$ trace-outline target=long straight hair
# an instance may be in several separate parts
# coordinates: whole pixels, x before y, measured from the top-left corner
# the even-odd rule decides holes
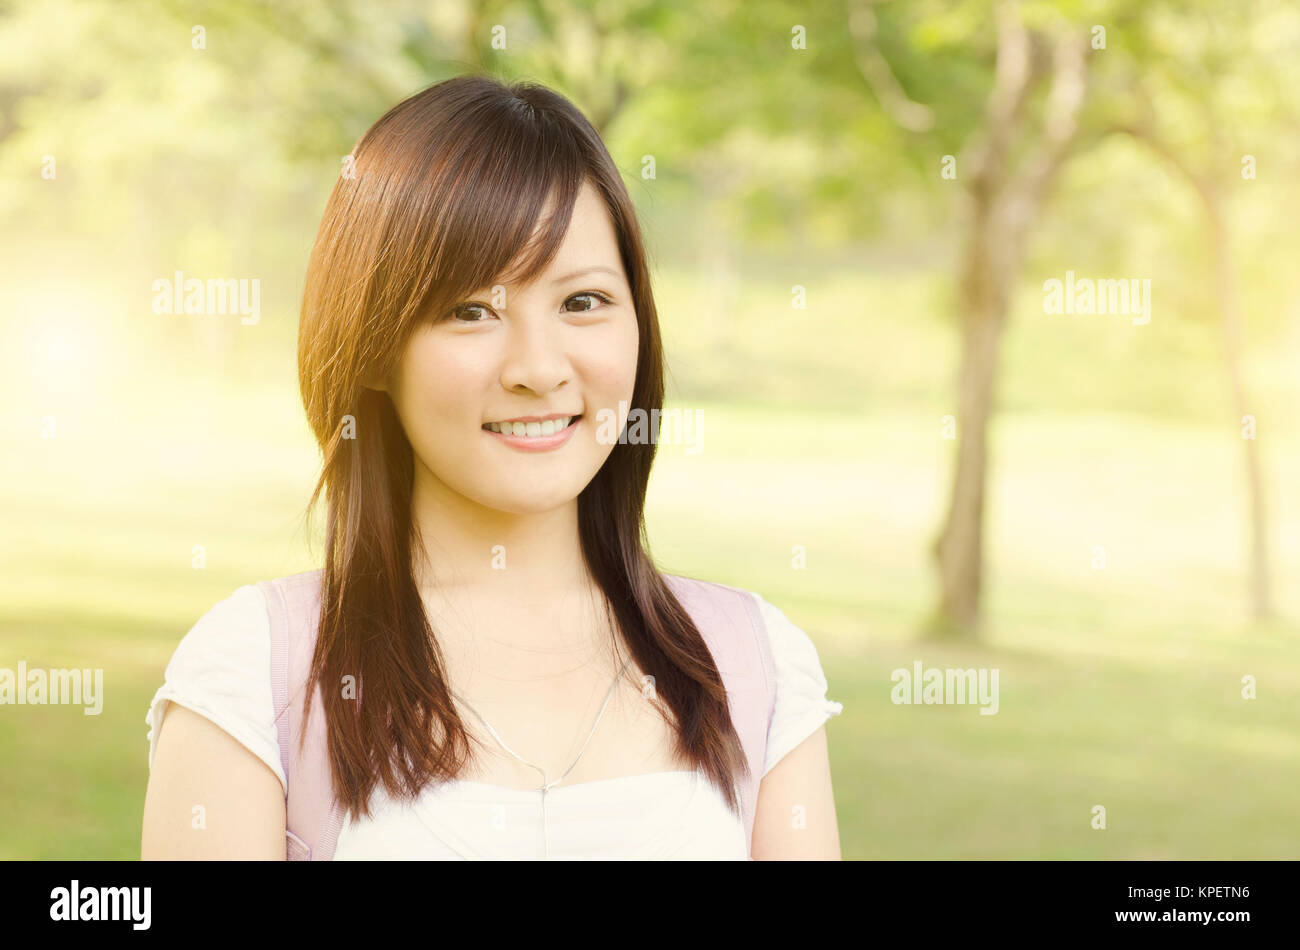
[[[322,471],[306,511],[326,492],[327,517],[319,625],[307,688],[307,711],[318,685],[325,714],[334,796],[351,814],[367,816],[377,782],[394,798],[412,800],[429,784],[454,780],[470,760],[470,738],[452,700],[439,648],[419,594],[411,553],[422,544],[412,513],[413,451],[388,395],[363,383],[387,377],[419,322],[502,278],[529,282],[551,261],[567,230],[576,196],[586,180],[599,192],[612,219],[637,315],[639,347],[631,409],[662,409],[663,360],[657,314],[636,213],[617,168],[596,131],[569,100],[539,84],[465,74],[436,84],[392,107],[359,140],[329,198],[308,265],[298,339],[299,382],[306,414],[322,454]],[[656,445],[620,441],[578,498],[580,547],[588,569],[608,601],[618,636],[643,672],[650,675],[676,737],[676,752],[717,786],[734,813],[739,807],[733,776],[749,768],[729,713],[723,680],[703,637],[653,564],[644,542],[644,501]],[[535,239],[531,235],[551,199],[555,209]]]

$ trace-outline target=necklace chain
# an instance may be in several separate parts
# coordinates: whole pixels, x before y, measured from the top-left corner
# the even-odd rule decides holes
[[[546,816],[546,794],[548,790],[561,782],[577,764],[594,734],[598,725],[619,681],[630,659],[623,662],[608,691],[586,740],[573,761],[561,776],[552,782],[547,782],[545,770],[524,758],[509,748],[496,731],[481,714],[458,693],[452,689],[452,694],[474,714],[506,752],[522,763],[538,771],[542,778],[542,784],[538,790],[541,794],[543,841],[543,861],[549,857],[549,847]]]

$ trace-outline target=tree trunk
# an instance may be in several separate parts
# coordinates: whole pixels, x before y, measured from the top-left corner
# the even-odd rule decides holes
[[[1001,340],[1007,317],[1011,279],[1017,270],[1015,242],[1008,232],[1005,195],[991,192],[987,183],[1001,179],[1003,169],[985,166],[986,174],[971,182],[968,190],[970,222],[961,270],[959,297],[961,336],[957,414],[957,457],[945,521],[933,545],[940,583],[940,602],[928,625],[928,633],[939,636],[975,636],[978,631],[982,576],[984,512],[989,455],[988,434]]]
[[[1192,187],[1200,201],[1206,217],[1211,265],[1214,271],[1214,290],[1224,344],[1224,356],[1234,412],[1234,424],[1239,434],[1243,416],[1251,413],[1245,392],[1240,353],[1241,317],[1230,253],[1228,227],[1224,217],[1220,190],[1212,174],[1201,175],[1146,125],[1116,127],[1120,131],[1144,143],[1181,175]],[[1265,620],[1273,615],[1269,569],[1269,547],[1264,484],[1256,438],[1243,438],[1250,519],[1249,596],[1251,613],[1255,620]],[[1218,139],[1217,128],[1212,138]]]
[[[1006,314],[969,300],[962,302],[967,316],[963,325],[959,388],[957,461],[945,523],[934,546],[941,584],[940,603],[930,631],[936,634],[974,635],[978,631],[980,597],[982,586],[983,530],[988,462],[988,430],[999,350]]]
[[[1243,417],[1251,412],[1244,391],[1240,352],[1241,318],[1230,257],[1228,233],[1216,187],[1205,181],[1198,190],[1207,217],[1217,306],[1223,335],[1225,363],[1230,386],[1236,427],[1239,433]],[[1264,620],[1272,616],[1272,609],[1268,562],[1268,530],[1262,469],[1259,459],[1257,438],[1243,438],[1250,519],[1250,553],[1249,564],[1251,613],[1255,621]]]
[[[962,340],[958,401],[958,453],[946,518],[933,547],[941,587],[938,605],[924,627],[929,635],[976,637],[979,631],[982,582],[984,508],[988,465],[988,433],[1002,333],[1008,317],[1011,291],[1019,272],[1026,240],[1074,143],[1087,84],[1086,42],[1070,30],[1056,35],[1051,42],[1051,82],[1034,133],[1036,143],[1015,163],[1013,143],[1030,129],[1023,107],[1043,76],[1033,66],[1031,42],[1013,2],[997,6],[999,35],[994,87],[987,103],[983,140],[970,157],[966,193],[971,211],[960,289]]]

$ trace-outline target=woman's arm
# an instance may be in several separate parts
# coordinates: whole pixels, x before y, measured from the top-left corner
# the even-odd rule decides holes
[[[824,725],[774,765],[760,783],[751,846],[751,857],[756,860],[841,860],[841,854],[829,763],[826,731]]]
[[[285,859],[285,807],[283,787],[275,774],[264,762],[210,720],[175,702],[169,703],[159,730],[144,807],[141,860],[208,859]]]

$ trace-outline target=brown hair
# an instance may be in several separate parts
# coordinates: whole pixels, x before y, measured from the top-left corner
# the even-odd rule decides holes
[[[637,314],[639,349],[631,409],[662,409],[663,363],[657,315],[637,219],[619,172],[594,128],[567,99],[538,84],[465,74],[436,84],[394,106],[361,137],[327,204],[308,266],[299,332],[298,366],[302,400],[324,461],[308,512],[326,490],[327,518],[320,619],[306,700],[321,685],[335,798],[353,814],[368,815],[370,795],[379,780],[392,797],[413,798],[430,782],[456,779],[469,759],[469,737],[452,701],[440,654],[417,588],[410,554],[422,543],[411,512],[414,455],[388,395],[362,382],[388,376],[418,322],[505,276],[527,283],[547,265],[563,240],[581,184],[589,180],[602,197],[612,220]],[[578,498],[581,548],[587,567],[603,592],[630,656],[653,680],[677,734],[676,753],[707,774],[736,812],[734,772],[749,769],[729,713],[723,681],[702,635],[656,569],[644,545],[644,500],[656,445],[619,443]],[[529,238],[551,197],[556,207],[536,241]],[[344,699],[338,684],[355,676],[357,700]],[[513,276],[503,274],[521,252],[526,255]]]

